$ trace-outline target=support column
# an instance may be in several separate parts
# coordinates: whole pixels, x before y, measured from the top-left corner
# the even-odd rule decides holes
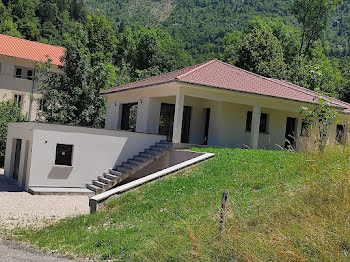
[[[105,122],[105,128],[108,129],[112,129],[116,130],[120,129],[121,121],[121,114],[122,108],[121,110],[122,105],[118,102],[114,101],[108,101],[107,106],[107,114]]]
[[[251,132],[251,146],[253,149],[257,149],[258,148],[259,140],[259,131],[260,125],[261,111],[261,107],[259,106],[254,106],[252,115]]]
[[[184,94],[182,89],[180,87],[177,92],[176,97],[175,112],[173,126],[173,135],[172,142],[175,143],[181,143],[181,139],[182,123],[183,119],[184,101]]]
[[[150,100],[149,98],[143,98],[138,102],[137,115],[136,128],[136,132],[147,132],[147,124],[148,124]]]

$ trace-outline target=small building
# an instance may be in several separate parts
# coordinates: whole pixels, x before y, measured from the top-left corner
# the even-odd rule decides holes
[[[270,149],[293,148],[297,150],[306,150],[306,146],[312,146],[317,130],[308,130],[300,114],[301,107],[314,108],[320,95],[315,92],[281,80],[264,77],[238,68],[215,59],[204,63],[110,89],[101,93],[108,99],[106,129],[127,130],[165,135],[171,142],[237,148],[251,148]],[[338,118],[340,122],[332,125],[329,137],[329,143],[346,140],[348,133],[347,127],[349,122],[350,104],[328,97],[327,99],[339,114]]]
[[[58,66],[62,65],[61,57],[65,55],[65,48],[27,40],[0,34],[0,102],[10,100],[14,101],[18,104],[26,118],[30,121],[36,120],[40,113],[42,105],[41,96],[38,90],[37,83],[34,78],[35,76],[35,65],[39,62],[46,62],[49,57],[52,61],[52,72],[60,73]]]

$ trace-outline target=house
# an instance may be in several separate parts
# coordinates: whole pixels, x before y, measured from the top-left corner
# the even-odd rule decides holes
[[[40,100],[41,95],[38,93],[37,81],[34,81],[35,71],[35,65],[39,62],[45,62],[48,58],[52,59],[52,71],[59,73],[58,66],[62,65],[61,57],[64,56],[65,48],[26,40],[1,34],[0,35],[0,101],[12,100],[17,102],[23,113],[29,121],[36,120],[44,102]]]
[[[312,146],[314,139],[317,135],[315,130],[308,130],[300,114],[300,107],[314,108],[320,95],[313,91],[292,84],[282,80],[267,78],[238,68],[215,59],[207,62],[143,80],[106,90],[102,94],[108,101],[107,117],[105,126],[109,129],[133,130],[141,132],[166,135],[168,140],[174,143],[184,143],[224,147],[272,149],[285,148],[293,148],[297,150],[306,150],[307,146]],[[331,104],[333,109],[340,113],[338,117],[340,122],[332,125],[328,141],[332,143],[345,141],[348,134],[347,126],[350,119],[350,104],[331,98],[326,98]]]
[[[163,156],[173,147],[185,147],[191,144],[226,147],[270,149],[284,149],[307,150],[309,146],[314,146],[317,129],[309,130],[300,112],[301,107],[315,108],[320,95],[315,92],[284,81],[260,76],[217,60],[213,60],[204,63],[106,90],[100,94],[107,98],[107,114],[106,123],[103,129],[30,122],[9,124],[6,149],[5,168],[5,175],[14,178],[24,189],[35,193],[56,192],[83,193],[102,192],[137,174]],[[332,123],[328,139],[329,144],[346,142],[348,135],[350,104],[332,98],[324,97],[338,113],[338,123]]]

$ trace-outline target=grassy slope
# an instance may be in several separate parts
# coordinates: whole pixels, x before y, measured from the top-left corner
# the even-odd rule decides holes
[[[309,155],[276,151],[266,151],[219,149],[204,149],[217,154],[215,158],[186,171],[145,186],[136,191],[130,192],[110,204],[110,209],[92,215],[66,219],[54,226],[50,226],[39,231],[21,230],[17,232],[19,239],[31,242],[40,247],[104,259],[150,261],[226,260],[256,261],[261,260],[283,261],[324,260],[346,260],[350,243],[350,235],[347,223],[350,199],[347,173],[349,169],[349,163],[325,173],[321,177],[317,174],[347,159],[349,152],[333,151],[323,155]],[[230,203],[227,213],[226,232],[218,239],[218,218],[221,195],[224,190],[229,191]]]

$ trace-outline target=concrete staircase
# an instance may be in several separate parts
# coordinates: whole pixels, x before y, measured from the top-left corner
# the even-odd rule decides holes
[[[91,190],[97,194],[107,191],[133,174],[152,163],[154,160],[159,158],[165,154],[172,149],[173,143],[162,140],[154,145],[149,147],[149,148],[144,150],[144,152],[140,152],[131,159],[129,159],[113,169],[109,169],[109,172],[105,172],[102,176],[99,176],[97,180],[93,180],[92,184],[87,184],[87,188]]]

